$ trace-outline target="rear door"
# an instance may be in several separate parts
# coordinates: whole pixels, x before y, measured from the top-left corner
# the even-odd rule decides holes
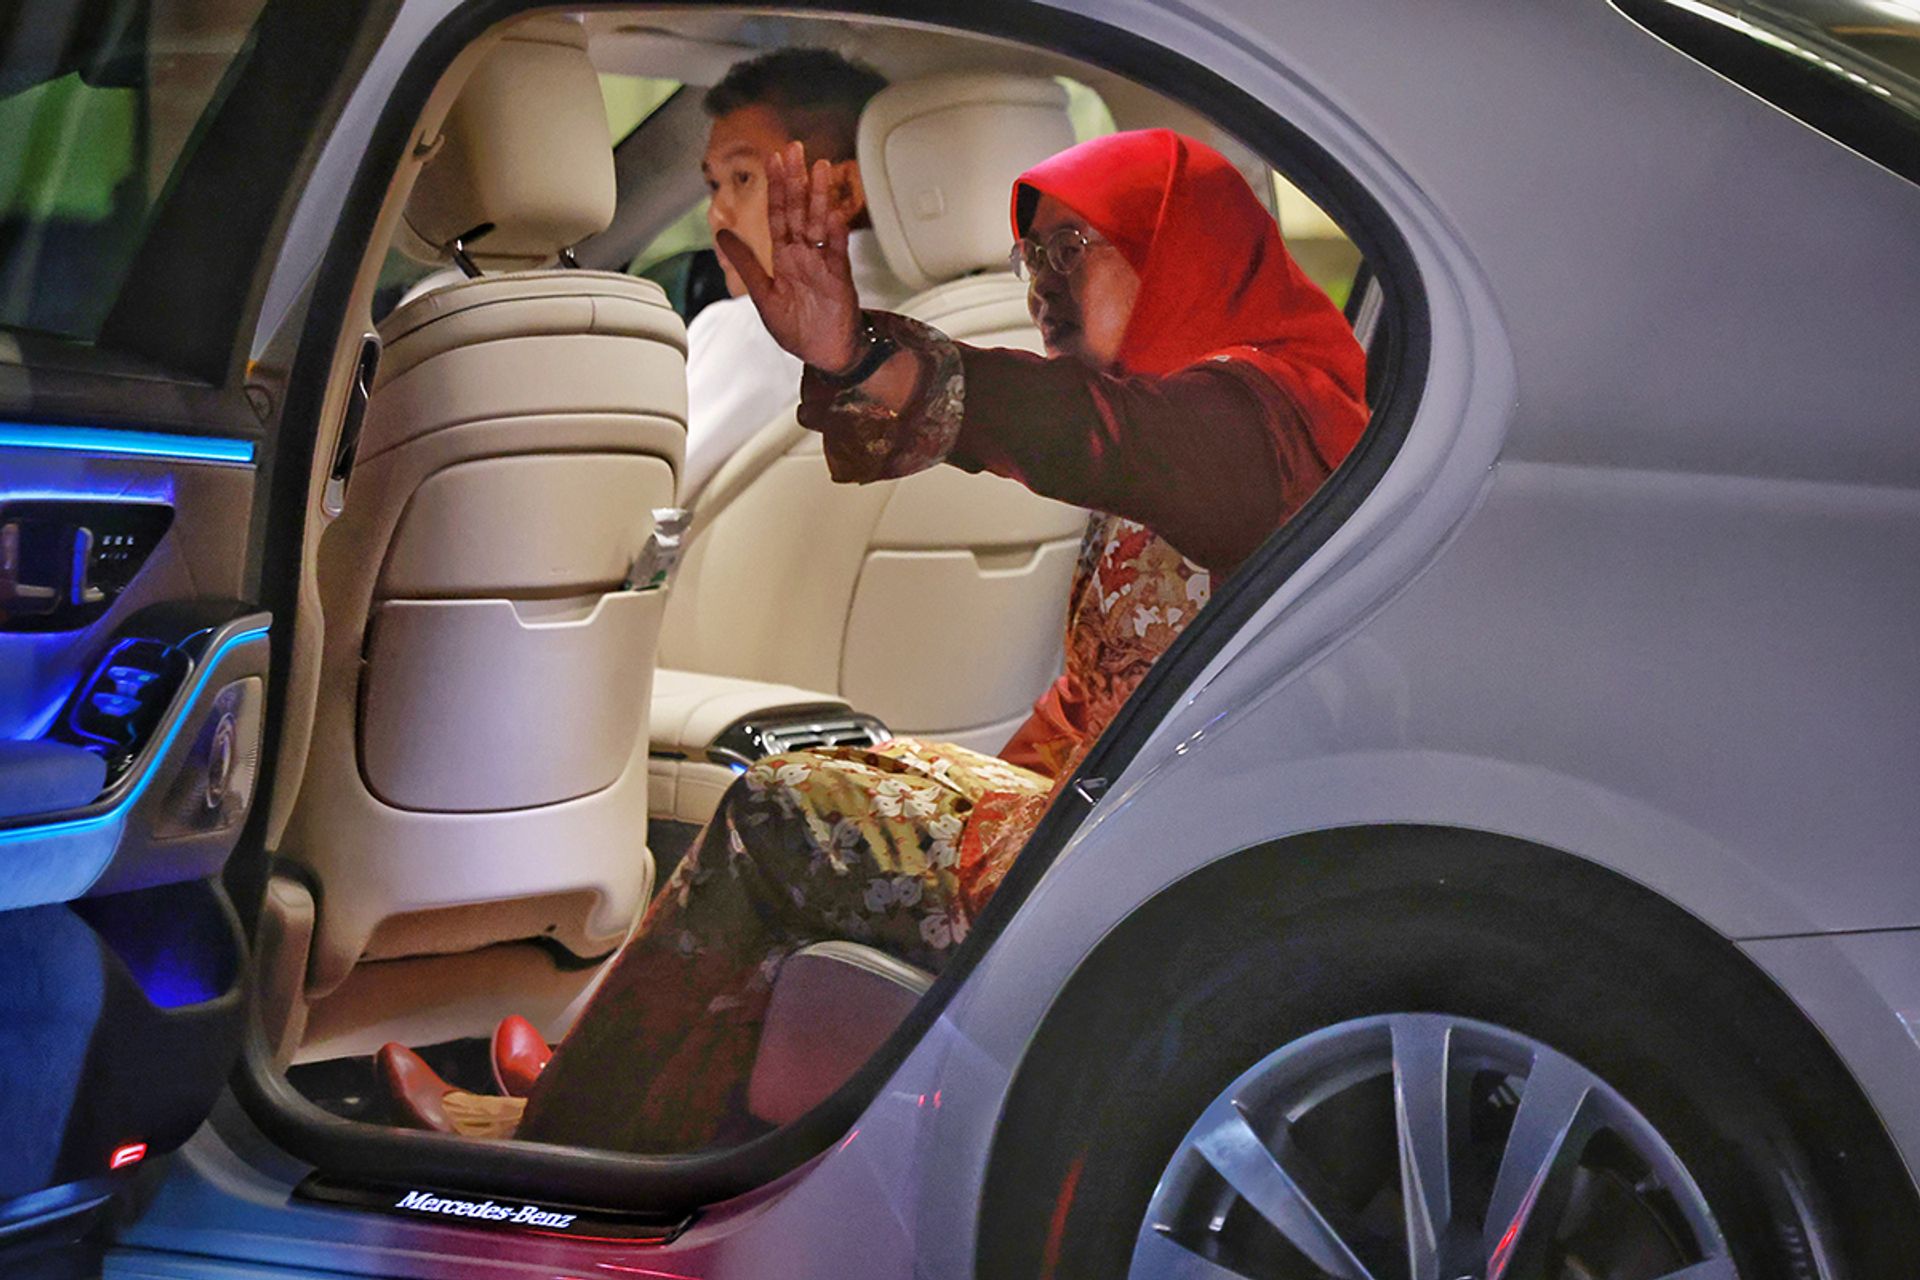
[[[205,1119],[235,1059],[245,1018],[246,941],[225,877],[248,841],[276,620],[258,608],[257,546],[277,443],[271,393],[247,382],[246,341],[283,209],[364,39],[365,3],[279,0],[34,0],[0,12],[0,1152],[0,1255],[33,1224],[111,1196],[142,1164],[181,1142]]]

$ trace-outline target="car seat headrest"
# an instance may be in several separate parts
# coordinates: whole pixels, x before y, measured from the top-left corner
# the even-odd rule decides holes
[[[459,237],[475,263],[494,269],[526,269],[552,262],[560,252],[610,225],[615,206],[615,176],[611,140],[598,78],[587,54],[585,28],[566,18],[544,18],[517,25],[485,54],[451,108],[408,200],[398,244],[410,256],[440,263],[452,260],[451,245]]]
[[[974,273],[1005,267],[1011,243],[1007,212],[1012,181],[1029,167],[1075,144],[1066,91],[1052,79],[999,73],[951,73],[892,85],[875,96],[863,111],[858,131],[858,157],[872,224],[891,270],[914,289],[923,289]]]

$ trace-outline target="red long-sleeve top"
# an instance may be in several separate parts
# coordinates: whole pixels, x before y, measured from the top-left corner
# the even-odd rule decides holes
[[[1150,529],[1198,565],[1224,576],[1299,508],[1329,474],[1299,410],[1285,390],[1249,362],[1215,358],[1160,377],[1120,375],[1092,370],[1073,359],[967,346],[898,316],[871,312],[875,325],[922,358],[922,374],[915,398],[896,415],[810,375],[803,379],[800,423],[824,434],[828,461],[835,480],[861,482],[903,476],[941,462],[1009,477],[1044,496],[1124,517]]]
[[[1209,361],[1163,377],[1120,376],[1092,371],[1072,360],[958,345],[964,367],[965,412],[949,463],[1014,478],[1041,495],[1128,518],[1155,532],[1192,561],[1223,576],[1247,558],[1330,475],[1296,409],[1281,387],[1250,365],[1230,360]]]

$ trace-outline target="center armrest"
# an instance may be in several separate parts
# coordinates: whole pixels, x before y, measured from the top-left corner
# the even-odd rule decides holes
[[[848,704],[837,696],[781,684],[698,672],[662,668],[656,671],[652,692],[651,753],[704,760],[708,749],[730,726],[766,713],[800,709],[847,712]]]
[[[710,818],[721,794],[737,773],[754,760],[786,750],[833,744],[878,742],[889,735],[882,724],[851,709],[845,700],[833,695],[781,684],[661,667],[654,676],[650,730],[649,813],[656,817],[700,825]]]

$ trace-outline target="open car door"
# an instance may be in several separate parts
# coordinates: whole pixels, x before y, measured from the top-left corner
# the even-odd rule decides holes
[[[263,739],[274,620],[256,607],[260,534],[277,442],[273,397],[248,381],[246,353],[269,254],[319,130],[353,66],[368,6],[260,0],[49,0],[0,15],[0,1152],[0,1264],[36,1227],[107,1201],[144,1162],[181,1143],[207,1116],[235,1060],[245,1021],[246,939],[230,885],[258,878],[258,841],[247,836]]]

